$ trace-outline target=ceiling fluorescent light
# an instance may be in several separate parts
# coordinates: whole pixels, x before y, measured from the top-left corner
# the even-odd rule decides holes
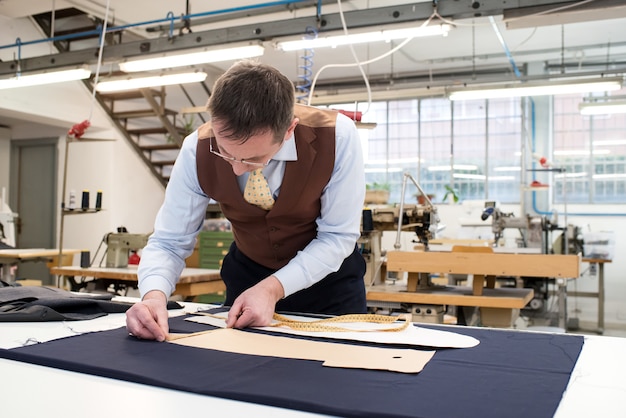
[[[617,146],[626,145],[626,139],[610,139],[608,140],[594,140],[593,143],[594,146]]]
[[[372,32],[333,36],[321,37],[310,39],[303,39],[299,40],[278,42],[275,48],[285,51],[292,51],[304,49],[311,49],[323,47],[335,47],[343,45],[366,43],[382,41],[389,42],[395,39],[405,39],[415,37],[440,36],[446,36],[451,29],[451,25],[445,24],[429,26],[387,30],[383,30]]]
[[[96,90],[101,93],[121,91],[160,86],[191,83],[204,81],[208,74],[204,72],[191,72],[189,73],[184,73],[166,74],[133,78],[128,77],[126,78],[113,79],[99,82],[96,87]]]
[[[478,180],[485,180],[486,176],[485,175],[473,174],[467,174],[453,173],[453,178],[461,179]]]
[[[581,103],[579,106],[580,113],[583,115],[600,115],[609,114],[626,113],[626,100],[615,100],[613,101],[599,102],[585,103]]]
[[[562,81],[555,80],[553,81],[531,82],[522,83],[520,82],[497,85],[481,86],[462,88],[452,88],[448,89],[448,96],[450,100],[468,100],[517,97],[537,96],[567,94],[611,91],[620,89],[623,81],[623,77],[605,77],[607,78],[589,79],[582,79]]]
[[[264,47],[260,45],[249,45],[247,46],[237,47],[214,50],[207,50],[199,52],[195,52],[134,60],[130,60],[119,63],[120,70],[126,72],[134,72],[186,66],[247,58],[257,57],[263,55],[264,51]]]
[[[426,169],[429,171],[448,171],[455,170],[474,171],[478,169],[479,168],[475,165],[468,165],[454,164],[451,168],[450,165],[435,166],[431,166]]]
[[[590,153],[590,151],[586,149],[578,150],[571,149],[569,150],[556,150],[552,153],[555,155],[562,156],[588,156],[591,154],[596,155],[603,155],[610,154],[612,150],[602,149],[595,149]]]
[[[21,75],[7,79],[0,80],[0,89],[6,89],[22,87],[35,86],[62,82],[79,80],[88,78],[92,75],[90,69],[81,68],[79,69],[66,70],[33,74]]]
[[[616,173],[614,174],[596,174],[592,175],[593,180],[604,180],[617,179],[621,179],[626,178],[626,173]]]

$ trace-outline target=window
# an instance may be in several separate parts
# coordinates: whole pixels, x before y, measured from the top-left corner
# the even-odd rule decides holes
[[[453,160],[451,185],[458,190],[459,195],[466,199],[486,199],[487,171],[487,143],[488,139],[487,120],[487,100],[473,100],[471,101],[453,101],[453,135],[452,152]]]
[[[362,120],[378,124],[375,129],[361,131],[365,159],[366,179],[367,184],[388,184],[390,188],[390,202],[399,202],[404,171],[410,173],[426,193],[434,195],[434,202],[441,202],[446,193],[446,186],[455,188],[462,199],[497,200],[503,203],[519,202],[521,131],[520,99],[481,100],[460,102],[451,102],[445,98],[429,98],[372,103]],[[408,181],[404,202],[415,203],[418,190]],[[337,104],[329,107],[354,111],[354,104]]]
[[[556,167],[563,168],[566,172],[554,175],[554,201],[561,204],[565,200],[569,203],[624,203],[626,199],[626,114],[586,116],[580,115],[578,105],[584,100],[580,94],[559,96],[554,97],[554,139],[553,162]],[[626,90],[622,90],[614,94],[622,96],[626,94]]]
[[[514,98],[452,102],[444,98],[419,99],[373,102],[362,121],[377,123],[376,129],[361,131],[365,159],[367,184],[388,184],[390,188],[390,202],[399,202],[404,172],[409,172],[426,192],[435,196],[433,200],[441,204],[447,186],[455,188],[462,199],[494,200],[500,203],[519,203],[523,188],[521,152],[523,142],[521,99]],[[557,95],[553,99],[553,167],[565,169],[563,173],[555,172],[549,177],[554,203],[562,203],[566,199],[568,203],[626,203],[626,114],[591,116],[580,116],[578,106],[583,100],[583,95]],[[405,202],[415,203],[416,188],[409,181],[405,195]],[[329,106],[354,111],[354,103]],[[626,88],[614,94],[626,98]]]
[[[521,174],[522,166],[521,159],[522,139],[522,126],[521,103],[519,98],[514,99],[493,99],[488,101],[487,124],[487,181],[488,187],[487,200],[493,200],[503,203],[516,203],[520,201]]]

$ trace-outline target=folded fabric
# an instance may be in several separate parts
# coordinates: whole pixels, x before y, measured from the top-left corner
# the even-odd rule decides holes
[[[109,313],[124,313],[132,304],[110,301],[114,295],[110,294],[95,295],[75,293],[56,288],[31,286],[17,287],[0,287],[0,322],[31,322],[87,320],[107,315]],[[178,309],[182,307],[174,301],[168,304],[168,309]]]

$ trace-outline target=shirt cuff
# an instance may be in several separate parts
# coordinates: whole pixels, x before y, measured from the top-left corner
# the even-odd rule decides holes
[[[141,282],[139,283],[139,287],[141,298],[145,297],[145,294],[153,290],[158,290],[164,293],[168,298],[173,292],[175,288],[173,288],[170,282],[166,279],[157,275],[153,275],[142,278]]]
[[[285,298],[291,295],[312,285],[312,281],[307,279],[307,274],[300,266],[292,262],[291,262],[274,273],[274,275],[279,281],[283,287]]]

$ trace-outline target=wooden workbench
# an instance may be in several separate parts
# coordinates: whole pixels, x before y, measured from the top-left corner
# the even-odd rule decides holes
[[[189,268],[185,268],[182,272],[173,295],[179,295],[185,298],[189,298],[204,294],[215,293],[225,291],[225,286],[221,278],[219,270],[213,269]],[[110,279],[125,282],[129,285],[135,287],[138,281],[137,268],[132,266],[121,268],[113,268],[97,267],[83,268],[76,266],[66,266],[62,267],[50,267],[51,274],[67,277],[92,277],[97,280]]]
[[[406,284],[385,284],[370,287],[367,292],[367,299],[373,301],[395,302],[404,303],[461,306],[514,309],[521,309],[533,298],[533,289],[523,288],[508,288],[484,289],[482,295],[474,295],[472,287],[458,286],[437,286],[432,289],[408,292]]]
[[[369,287],[367,293],[367,299],[371,304],[378,302],[425,305],[471,306],[480,308],[483,324],[490,322],[495,326],[505,326],[509,319],[514,320],[514,312],[524,307],[534,296],[533,290],[526,288],[495,288],[495,278],[499,276],[509,276],[546,277],[562,279],[575,278],[579,277],[580,257],[575,255],[510,254],[475,252],[419,252],[389,251],[387,255],[386,267],[390,271],[408,273],[407,285],[390,285],[380,284]],[[431,288],[417,288],[419,274],[432,273],[473,275],[473,287],[451,286],[435,286]],[[566,314],[564,309],[560,322],[565,326]],[[564,283],[559,289],[565,289]]]
[[[0,250],[0,263],[2,266],[2,274],[0,278],[1,279],[7,282],[12,282],[13,280],[10,273],[10,266],[19,262],[32,261],[43,261],[50,262],[59,257],[59,249],[54,249],[35,248],[31,249],[4,249]],[[61,253],[64,256],[72,256],[75,254],[80,253],[80,250],[70,249],[63,249]]]

